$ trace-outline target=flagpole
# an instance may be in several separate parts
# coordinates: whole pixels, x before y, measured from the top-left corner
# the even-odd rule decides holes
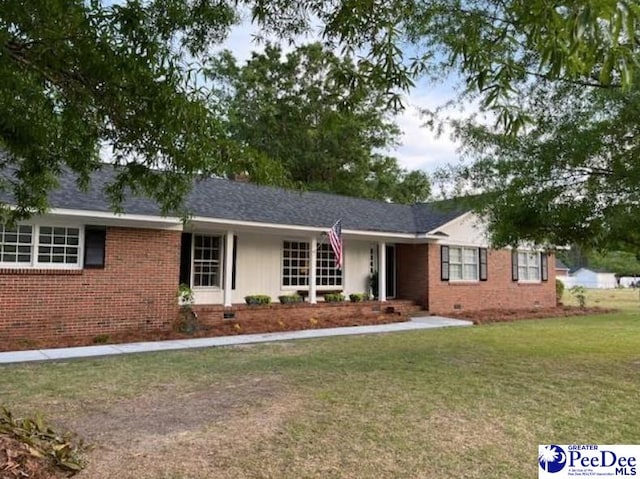
[[[313,252],[317,252],[318,248],[323,244],[325,244],[328,237],[327,233],[323,231],[321,234],[321,241],[317,243],[315,251],[311,251]],[[329,228],[332,229],[344,218],[340,218]]]

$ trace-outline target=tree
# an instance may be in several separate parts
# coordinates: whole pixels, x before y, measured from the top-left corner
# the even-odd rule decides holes
[[[357,74],[356,67],[349,57],[340,58],[317,43],[299,47],[284,56],[281,48],[268,44],[263,53],[256,53],[241,67],[230,52],[224,52],[211,62],[207,71],[215,86],[217,106],[225,114],[230,139],[240,148],[242,160],[231,166],[241,170],[228,173],[248,173],[251,178],[261,173],[254,168],[265,158],[281,167],[283,176],[292,184],[318,191],[325,191],[354,196],[405,202],[423,201],[429,196],[429,180],[424,172],[408,172],[400,168],[396,159],[379,153],[396,145],[399,133],[387,106],[383,92],[361,87],[345,88],[339,76]]]
[[[640,246],[640,164],[637,160],[640,150],[640,123],[637,116],[640,106],[640,89],[635,87],[630,89],[585,87],[571,83],[559,84],[536,82],[521,94],[521,105],[533,121],[531,127],[515,136],[506,136],[490,127],[472,122],[463,122],[458,125],[467,149],[476,161],[458,168],[455,173],[471,190],[484,192],[477,206],[489,219],[494,241],[498,244],[514,244],[521,239],[541,244],[567,245],[573,243],[599,249],[630,249],[635,252]]]
[[[562,259],[564,263],[572,269],[576,269],[581,267],[585,267],[614,273],[618,276],[640,276],[640,261],[637,254],[624,251],[591,251],[585,254],[580,258],[581,255],[576,255],[575,252],[580,252],[579,246],[568,251],[558,252],[558,256]]]
[[[632,84],[637,56],[638,5],[633,1],[587,0],[550,3],[546,0],[398,0],[384,1],[270,0],[220,1],[196,0],[1,0],[0,5],[0,146],[5,174],[0,189],[9,190],[19,207],[3,215],[17,220],[47,209],[46,195],[64,166],[78,173],[85,187],[90,172],[99,167],[100,148],[110,148],[110,159],[121,165],[116,181],[107,190],[116,208],[127,188],[153,197],[166,212],[178,209],[194,175],[223,173],[236,158],[236,146],[220,127],[221,113],[210,109],[208,86],[200,83],[199,69],[215,45],[223,39],[241,8],[248,8],[262,32],[290,40],[297,34],[318,26],[326,45],[358,55],[358,68],[341,79],[347,88],[386,89],[390,105],[398,108],[401,93],[411,87],[414,76],[424,73],[437,76],[446,71],[459,71],[469,93],[474,90],[485,107],[492,108],[508,132],[513,133],[524,124],[524,116],[511,94],[532,76],[625,88]],[[278,182],[278,174],[266,174],[265,179]]]
[[[66,166],[78,174],[82,185],[86,187],[90,172],[100,167],[100,149],[108,150],[109,159],[121,165],[116,179],[107,192],[116,208],[127,189],[150,196],[160,204],[165,212],[178,210],[195,173],[219,170],[221,163],[229,161],[224,154],[224,133],[219,127],[219,119],[207,109],[204,92],[198,88],[186,59],[200,55],[222,38],[237,16],[231,2],[177,1],[172,0],[119,3],[77,0],[2,0],[0,4],[0,172],[0,191],[8,190],[17,205],[16,209],[4,210],[4,219],[22,219],[47,209],[47,192],[55,187],[60,171]]]

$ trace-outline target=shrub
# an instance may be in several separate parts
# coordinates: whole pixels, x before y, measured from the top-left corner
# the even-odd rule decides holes
[[[586,306],[586,295],[585,288],[581,286],[575,286],[571,288],[570,287],[570,291],[574,297],[575,297],[578,302],[580,308],[585,308]]]
[[[564,283],[561,280],[557,279],[555,280],[556,298],[558,304],[561,300],[565,289],[565,287]]]
[[[180,305],[180,310],[178,318],[175,324],[175,330],[176,330],[182,333],[193,334],[199,329],[198,318],[197,314],[193,311],[192,307],[194,300],[193,290],[186,284],[182,283],[179,286],[176,294]]]
[[[249,305],[263,305],[270,304],[271,301],[271,297],[267,295],[261,295],[257,294],[259,295],[251,295],[245,296],[245,302]]]
[[[284,295],[278,296],[279,302],[282,304],[288,304],[301,303],[303,299],[300,295],[296,294],[293,294],[289,295]]]
[[[108,334],[100,334],[93,337],[92,342],[95,344],[104,344],[109,343],[110,339],[110,335]]]
[[[345,300],[345,298],[344,294],[340,293],[329,293],[324,295],[324,298],[326,302],[341,302]]]
[[[191,288],[186,284],[183,283],[178,286],[177,294],[178,300],[180,305],[184,307],[189,307],[193,304],[194,300],[193,292]]]
[[[379,276],[377,271],[372,273],[369,277],[369,284],[370,290],[373,296],[373,298],[378,298]]]
[[[354,293],[349,295],[349,297],[350,301],[354,303],[358,302],[362,302],[366,299],[368,299],[368,294],[364,293]]]

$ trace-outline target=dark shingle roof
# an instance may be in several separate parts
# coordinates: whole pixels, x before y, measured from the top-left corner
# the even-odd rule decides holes
[[[318,227],[329,227],[341,217],[343,229],[382,232],[415,234],[428,232],[454,219],[467,211],[459,208],[442,208],[440,203],[428,203],[412,205],[402,205],[325,193],[299,191],[213,178],[206,178],[196,182],[186,201],[186,207],[190,214],[196,216],[243,221]],[[89,191],[83,192],[77,187],[75,175],[67,171],[60,177],[60,187],[49,195],[50,208],[86,210],[109,212],[111,208],[103,192],[104,188],[113,178],[113,171],[107,167],[93,174]],[[151,199],[129,196],[122,205],[124,213],[159,216],[161,211]],[[11,198],[0,193],[0,201],[11,203]]]

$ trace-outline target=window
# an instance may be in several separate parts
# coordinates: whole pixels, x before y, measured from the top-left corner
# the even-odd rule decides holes
[[[78,265],[79,259],[80,229],[76,228],[43,226],[39,227],[37,257],[37,263],[44,264],[50,263],[55,264]]]
[[[31,266],[33,235],[33,226],[29,225],[21,225],[11,228],[0,224],[0,263]]]
[[[488,248],[456,247],[442,245],[440,248],[440,269],[441,281],[488,281]]]
[[[342,286],[342,271],[336,268],[335,254],[329,244],[323,243],[318,246],[317,254],[316,277],[316,285],[321,286]]]
[[[81,266],[81,259],[83,231],[80,227],[70,227],[46,225],[19,225],[11,228],[5,225],[0,225],[0,264],[6,267],[35,268],[77,268]]]
[[[518,279],[521,281],[540,281],[540,253],[534,252],[518,251],[517,258],[517,263]]]
[[[309,282],[309,243],[305,242],[288,241],[284,241],[283,246],[283,286],[308,286]]]
[[[478,261],[479,257],[478,248],[449,247],[449,281],[460,281],[464,280],[475,281],[479,280],[478,271]]]
[[[105,254],[106,232],[106,227],[102,226],[85,226],[85,241],[84,264],[84,268],[105,268]]]
[[[292,286],[296,287],[309,286],[310,243],[306,242],[288,241],[284,241],[283,246],[283,259],[282,270],[283,286]],[[321,287],[324,286],[342,286],[342,271],[336,268],[335,257],[333,251],[328,243],[323,243],[318,245],[316,255],[316,285]]]
[[[197,235],[193,235],[193,287],[220,287],[221,273],[220,263],[221,253],[221,237],[217,236]]]

